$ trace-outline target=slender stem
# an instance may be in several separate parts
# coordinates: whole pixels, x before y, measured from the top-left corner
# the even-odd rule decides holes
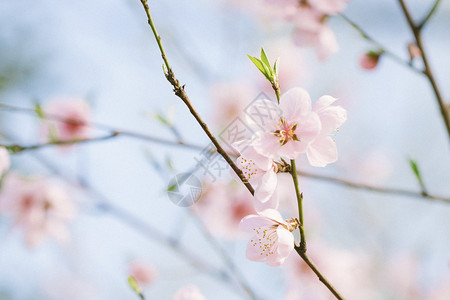
[[[252,195],[254,194],[254,190],[250,183],[248,183],[242,172],[236,165],[224,149],[223,149],[200,116],[194,108],[191,103],[189,98],[186,93],[184,88],[176,77],[170,66],[162,44],[161,39],[157,32],[150,13],[149,7],[146,0],[140,0],[143,6],[147,16],[149,24],[155,37],[167,70],[165,73],[166,78],[171,84],[173,86],[175,95],[179,97],[183,101],[208,137],[216,148],[218,152],[232,168]]]
[[[395,195],[426,199],[439,201],[450,204],[450,198],[427,194],[425,196],[422,192],[418,192],[407,190],[395,188],[390,188],[378,187],[371,185],[366,184],[358,183],[352,181],[330,176],[322,175],[311,173],[298,171],[298,175],[304,177],[323,181],[344,186],[356,189],[359,189],[378,193]]]
[[[435,80],[433,73],[430,67],[425,49],[422,41],[421,32],[421,28],[415,25],[415,23],[404,1],[405,0],[398,0],[410,28],[413,34],[416,41],[417,46],[420,50],[422,55],[421,55],[425,68],[424,72],[433,90],[440,109],[441,114],[445,124],[449,138],[450,138],[450,115],[447,110],[446,105],[444,101],[440,91]]]
[[[434,14],[438,7],[440,3],[440,0],[436,0],[434,4],[427,15],[424,18],[417,26],[417,27],[420,31]]]
[[[306,252],[306,242],[304,221],[303,212],[303,195],[300,191],[299,186],[296,167],[295,160],[291,160],[291,173],[293,180],[296,194],[298,203],[298,208],[300,225],[299,229],[301,238],[300,247],[301,248],[303,252]]]
[[[358,25],[345,15],[343,14],[339,14],[339,16],[355,29],[360,33],[363,38],[370,42],[375,46],[385,55],[389,57],[399,64],[407,67],[417,73],[424,75],[424,71],[421,70],[412,65],[410,62],[406,61],[391,51],[389,50],[376,40]]]
[[[15,154],[25,151],[35,150],[45,148],[52,146],[59,146],[79,144],[83,144],[96,142],[108,140],[119,136],[121,134],[118,132],[114,132],[109,135],[103,136],[87,139],[78,139],[65,141],[59,140],[53,141],[46,143],[24,146],[17,144],[12,144],[8,145],[0,144],[1,147],[4,147],[9,150]]]
[[[336,298],[336,299],[345,300],[330,283],[320,272],[315,265],[307,255],[306,253],[302,251],[300,247],[295,248],[298,253],[305,262],[317,276],[321,282],[325,285]]]
[[[299,217],[300,224],[299,228],[300,234],[300,245],[295,245],[295,249],[300,256],[311,269],[318,277],[319,279],[329,290],[337,299],[344,299],[331,284],[317,268],[307,255],[306,237],[305,236],[303,212],[303,195],[300,191],[296,167],[295,160],[291,160],[291,173],[293,180],[295,188],[298,203]]]

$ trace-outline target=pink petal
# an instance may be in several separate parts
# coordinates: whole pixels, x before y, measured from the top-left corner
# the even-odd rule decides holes
[[[277,175],[274,171],[270,171],[262,176],[261,181],[255,191],[254,200],[254,207],[257,212],[262,211],[269,208],[273,209],[277,209],[278,205],[278,199],[276,196],[277,179]]]
[[[306,142],[302,141],[289,141],[288,143],[279,148],[278,153],[279,157],[280,156],[286,157],[290,159],[294,159],[298,158],[301,154],[306,152],[308,144]]]
[[[311,112],[305,119],[301,120],[300,121],[299,127],[297,130],[297,135],[300,139],[304,143],[308,144],[314,140],[319,134],[321,131],[321,122],[319,117],[315,112]]]
[[[319,114],[325,109],[327,108],[337,100],[338,99],[328,95],[325,95],[321,97],[314,103],[314,105],[312,109],[313,111]]]
[[[278,241],[278,254],[282,257],[287,257],[294,248],[294,237],[292,233],[288,230],[281,226],[280,225],[277,229]]]
[[[307,156],[309,161],[312,166],[323,167],[330,163],[337,161],[337,149],[334,141],[328,136],[323,135],[317,138],[309,147],[307,152]]]
[[[341,126],[347,119],[347,113],[345,109],[340,106],[329,106],[321,111],[319,114],[320,119],[322,124],[322,133],[327,134],[328,134],[337,130],[337,128]]]
[[[247,259],[254,261],[263,261],[267,259],[268,258],[264,255],[261,255],[261,252],[259,248],[260,247],[254,246],[254,242],[251,241],[254,240],[258,239],[258,237],[256,235],[248,242],[246,250],[246,255]]]
[[[266,218],[265,216],[255,215],[248,215],[241,220],[239,224],[239,228],[240,230],[253,233],[255,228],[270,226],[274,225],[274,222],[270,219]]]
[[[260,133],[252,144],[253,145],[255,150],[262,155],[273,159],[277,157],[277,152],[281,146],[280,145],[278,137],[277,137],[273,134],[269,132],[263,132],[265,133]]]
[[[277,104],[272,101],[265,99],[258,99],[251,104],[246,110],[246,123],[250,126],[253,131],[257,131],[265,129],[269,130],[273,128],[276,123],[278,123],[281,114],[281,110]]]
[[[267,209],[257,213],[261,216],[263,216],[271,220],[275,221],[279,223],[285,224],[285,222],[281,215],[277,210],[273,209]],[[275,222],[272,222],[272,226],[273,224]]]
[[[283,116],[288,120],[292,120],[307,115],[311,110],[311,99],[307,91],[301,88],[293,88],[288,91],[281,96],[280,104],[280,108],[281,108],[283,112]]]

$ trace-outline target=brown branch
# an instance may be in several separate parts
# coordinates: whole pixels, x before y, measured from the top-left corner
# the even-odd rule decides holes
[[[428,58],[422,41],[421,31],[422,25],[416,25],[404,1],[405,0],[398,0],[398,1],[405,16],[408,24],[414,36],[417,46],[420,50],[425,69],[424,72],[432,88],[439,106],[442,117],[444,121],[445,125],[449,137],[450,139],[450,115],[447,110],[446,105],[444,101],[440,91],[435,80],[433,73],[429,64]]]
[[[217,140],[211,132],[206,124],[202,119],[195,109],[192,105],[189,98],[186,93],[184,88],[176,77],[170,66],[161,41],[161,38],[157,32],[156,28],[153,22],[147,2],[147,0],[140,0],[143,7],[147,16],[149,26],[150,26],[161,53],[161,56],[167,69],[165,72],[166,79],[169,81],[173,88],[175,95],[179,97],[185,104],[188,108],[191,114],[192,114],[208,137],[216,148],[218,152],[232,168],[252,195],[254,194],[254,190],[250,183],[248,183],[242,172],[236,165],[227,153],[221,146]]]

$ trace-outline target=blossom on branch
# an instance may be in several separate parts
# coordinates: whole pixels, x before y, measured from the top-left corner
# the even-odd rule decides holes
[[[297,228],[299,224],[297,220],[293,219],[285,221],[277,210],[272,209],[268,209],[258,213],[258,215],[251,215],[247,216],[241,220],[239,227],[242,230],[254,234],[248,243],[246,253],[247,258],[252,261],[265,262],[271,266],[278,266],[282,264],[294,248],[294,237],[291,232]]]
[[[43,108],[45,120],[42,125],[42,134],[50,141],[71,141],[88,138],[89,136],[89,124],[91,120],[91,110],[89,104],[85,100],[77,98],[57,98],[49,101]]]
[[[202,294],[197,286],[193,285],[187,285],[177,291],[172,300],[205,300],[205,298]]]

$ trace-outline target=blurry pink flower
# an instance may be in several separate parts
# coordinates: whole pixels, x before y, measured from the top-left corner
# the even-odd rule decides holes
[[[276,209],[278,208],[278,199],[276,194],[277,180],[277,167],[272,159],[262,155],[255,150],[252,145],[245,146],[246,143],[237,143],[237,150],[241,153],[236,162],[238,167],[242,170],[243,174],[249,183],[253,185],[255,189],[253,200],[255,210],[258,212],[269,208]]]
[[[353,169],[356,171],[355,174],[359,180],[376,184],[384,183],[388,180],[392,173],[393,169],[392,162],[390,158],[390,155],[381,149],[373,149],[368,151],[364,151],[364,155],[358,159],[359,158],[354,159],[354,165]]]
[[[369,51],[370,52],[365,53],[360,59],[359,63],[362,68],[367,70],[371,70],[375,68],[378,64],[381,53],[377,52]]]
[[[217,181],[213,183],[208,182],[204,182],[202,186],[202,194],[200,198],[192,208],[202,219],[206,223],[213,234],[232,239],[242,236],[242,232],[239,231],[238,226],[241,219],[246,216],[255,212],[252,202],[253,197],[243,185],[232,180],[229,181]]]
[[[188,285],[178,290],[172,299],[173,300],[205,300],[205,298],[202,294],[197,286],[193,285]]]
[[[14,174],[10,174],[4,179],[2,190],[0,196],[0,213],[10,215],[13,219],[13,226],[20,228],[24,231],[26,243],[30,247],[36,246],[42,243],[46,236],[52,236],[60,241],[68,241],[69,235],[66,223],[74,217],[75,213],[75,208],[66,191],[59,186],[51,183],[43,178],[25,179]]]
[[[44,106],[44,114],[50,117],[43,122],[42,131],[49,141],[50,140],[69,141],[88,138],[89,129],[89,125],[91,118],[91,112],[89,104],[85,100],[77,98],[60,98],[51,100]]]
[[[258,213],[258,215],[249,215],[242,219],[239,225],[240,229],[254,234],[247,246],[246,255],[249,260],[262,262],[264,261],[271,266],[277,266],[281,265],[294,248],[294,238],[291,232],[296,229],[298,225],[298,221],[293,220],[285,221],[282,217],[279,212],[273,209],[268,209]]]
[[[129,266],[129,275],[135,279],[140,285],[144,286],[152,284],[158,276],[158,272],[154,266],[148,263],[140,261],[132,261]]]
[[[8,151],[4,147],[0,147],[0,178],[10,167],[10,159]]]
[[[323,167],[330,163],[337,161],[337,150],[334,140],[328,135],[330,134],[338,129],[347,119],[347,114],[345,109],[340,106],[331,105],[338,99],[326,95],[319,98],[314,105],[312,110],[318,114],[322,125],[320,134],[318,136],[309,146],[307,152],[307,156],[309,161],[312,166]]]
[[[263,155],[273,159],[282,156],[291,159],[297,159],[301,154],[306,152],[308,146],[317,136],[320,132],[321,128],[320,120],[317,114],[311,110],[311,100],[309,95],[303,88],[293,88],[282,95],[279,106],[282,112],[281,116],[274,117],[263,124],[265,130],[254,133],[256,138],[252,143],[256,151]],[[257,105],[262,101],[271,101],[267,100],[256,100],[253,105]]]
[[[294,34],[294,43],[299,46],[310,46],[314,48],[319,59],[323,61],[327,59],[332,54],[339,50],[339,46],[336,40],[335,36],[333,32],[326,24],[318,23],[313,29],[309,28],[300,27],[296,27]]]

